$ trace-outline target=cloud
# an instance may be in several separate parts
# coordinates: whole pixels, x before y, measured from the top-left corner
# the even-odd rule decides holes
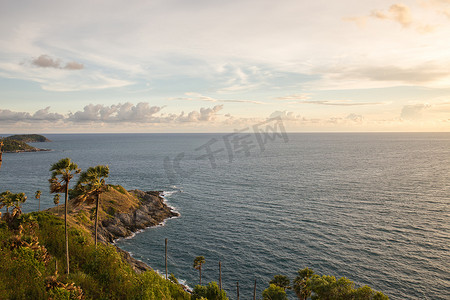
[[[36,58],[31,60],[31,64],[37,67],[48,68],[62,69],[73,70],[80,70],[84,68],[83,64],[72,61],[67,63],[63,66],[61,60],[59,59],[55,59],[51,57],[48,55],[43,54]]]
[[[273,118],[280,117],[285,121],[305,121],[307,120],[299,115],[298,115],[293,112],[283,111],[274,111],[269,117],[269,118]]]
[[[412,23],[413,22],[411,12],[409,7],[403,4],[392,4],[387,13],[385,12],[380,11],[376,10],[372,12],[370,16],[375,18],[382,19],[386,19],[394,21],[400,24],[404,27],[409,27]]]
[[[362,115],[352,113],[350,114],[344,119],[352,121],[356,123],[362,123],[364,119]]]
[[[69,62],[65,65],[64,69],[73,70],[80,70],[84,68],[84,65],[80,63],[74,62]]]
[[[363,79],[367,79],[371,81],[382,82],[393,82],[397,84],[423,85],[427,85],[440,82],[450,77],[450,69],[444,64],[439,65],[439,64],[432,62],[427,62],[429,63],[410,67],[401,67],[393,65],[377,66],[358,66],[354,67],[344,66],[336,66],[332,68],[327,68],[316,70],[335,80],[342,79],[355,79],[359,80]]]
[[[32,63],[34,66],[46,68],[50,67],[51,68],[60,68],[60,62],[61,61],[52,59],[50,56],[46,55],[42,55],[32,60]]]
[[[185,95],[189,97],[182,97],[170,98],[167,100],[173,100],[194,101],[214,102],[235,103],[243,103],[260,104],[264,104],[263,102],[251,100],[227,99],[218,99],[207,96],[205,96],[199,93],[190,92],[186,92]]]
[[[69,114],[68,120],[75,122],[111,122],[115,123],[128,122],[148,122],[153,119],[153,115],[161,111],[162,107],[152,106],[147,103],[142,102],[135,105],[128,103],[106,106],[98,104],[99,105],[90,104],[84,107],[82,111],[78,111],[74,113]]]
[[[141,102],[135,105],[127,103],[108,106],[97,104],[99,105],[90,104],[84,107],[82,111],[78,111],[74,113],[70,113],[66,120],[71,122],[80,123],[92,122],[111,123],[175,123],[198,122],[211,122],[216,120],[217,112],[223,109],[223,105],[218,105],[211,108],[202,108],[198,111],[193,111],[186,113],[184,111],[179,114],[159,114],[164,107],[156,106],[150,106],[149,103]]]
[[[423,112],[431,107],[429,104],[416,104],[414,105],[407,105],[403,106],[400,116],[402,120],[414,120],[421,119],[422,117]]]
[[[127,103],[112,105],[90,104],[85,106],[82,110],[71,113],[65,116],[58,113],[49,113],[50,107],[39,110],[32,114],[25,112],[16,112],[5,109],[0,109],[0,123],[39,122],[49,122],[62,121],[67,123],[86,124],[124,124],[128,123],[139,124],[166,123],[180,123],[199,122],[204,123],[217,121],[218,113],[223,109],[223,105],[217,105],[211,108],[202,108],[188,112],[164,114],[160,111],[165,107],[155,106],[150,106],[150,104],[145,102],[141,102],[137,104]]]
[[[437,12],[444,15],[449,18],[450,18],[450,0],[430,0],[428,1],[420,1],[420,4],[425,8],[429,8],[433,9]]]
[[[174,121],[179,122],[206,122],[213,121],[216,119],[217,113],[218,112],[223,109],[223,105],[218,105],[211,108],[201,108],[200,111],[193,111],[189,113],[186,115],[182,111],[181,115],[175,118]]]
[[[312,104],[332,106],[356,106],[369,105],[373,105],[384,104],[381,102],[353,102],[349,100],[311,100],[310,94],[296,94],[292,95],[278,97],[274,98],[277,100],[284,101],[289,101],[288,104]]]
[[[430,33],[436,30],[438,26],[425,23],[413,17],[410,7],[404,4],[399,3],[391,5],[388,10],[373,10],[370,14],[365,16],[347,17],[343,18],[344,21],[349,21],[354,22],[361,28],[365,27],[366,23],[369,18],[381,20],[387,20],[392,21],[399,24],[404,28],[414,28],[418,32],[423,34]],[[432,0],[430,1],[421,3],[422,7],[436,7],[448,1]],[[450,11],[448,8],[444,9],[440,7],[434,9],[445,15],[449,15]]]
[[[33,114],[26,112],[15,112],[10,110],[4,109],[0,109],[0,123],[6,123],[27,122],[35,122],[39,121],[52,122],[65,119],[62,114],[54,113],[49,113],[50,107],[46,107],[37,111]]]

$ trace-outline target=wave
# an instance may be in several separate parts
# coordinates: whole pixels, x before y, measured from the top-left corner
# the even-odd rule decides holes
[[[186,280],[177,278],[178,283],[187,290],[192,293],[193,291],[192,287],[189,286],[186,282],[187,282]],[[165,279],[165,272],[161,272],[160,270],[156,269],[153,270],[162,278]],[[169,273],[170,275],[170,272]]]
[[[173,211],[177,213],[179,215],[181,215],[177,208],[170,203],[169,204],[168,198],[175,194],[184,192],[180,189],[176,190],[166,191],[163,191],[160,195],[163,199],[164,203]],[[165,219],[164,221],[161,223],[165,223]],[[172,218],[176,218],[178,217],[174,217]],[[159,224],[156,226],[160,226]],[[175,187],[176,189],[176,186],[172,186]],[[164,226],[164,225],[165,224],[161,225]]]

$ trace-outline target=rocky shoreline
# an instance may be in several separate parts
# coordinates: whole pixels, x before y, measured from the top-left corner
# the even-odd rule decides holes
[[[36,148],[34,149],[19,150],[9,151],[3,151],[3,153],[18,153],[33,152],[51,151],[53,150],[49,149],[42,149]]]
[[[128,192],[136,197],[140,200],[140,204],[134,211],[127,213],[119,213],[115,214],[114,218],[106,219],[99,223],[98,232],[98,238],[101,242],[114,244],[117,239],[129,237],[141,230],[158,225],[167,219],[179,216],[179,214],[171,209],[165,202],[161,191],[147,191],[133,190]],[[115,246],[118,252],[122,254],[124,258],[138,274],[139,273],[152,268],[143,262],[133,258],[129,253]]]

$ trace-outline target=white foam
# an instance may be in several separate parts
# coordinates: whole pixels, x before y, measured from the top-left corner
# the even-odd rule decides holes
[[[191,292],[193,292],[193,290],[190,286],[186,284],[186,280],[177,278],[178,283],[182,286],[187,290]],[[162,278],[165,279],[165,272],[161,272],[160,270],[156,269],[157,270],[153,270]],[[169,274],[167,275],[170,275],[170,271]]]
[[[173,191],[163,191],[160,195],[163,199],[164,203],[173,211],[180,215],[180,213],[175,206],[171,205],[168,200],[167,198],[173,195],[174,194],[178,193],[182,193],[182,190],[180,189]]]
[[[182,279],[178,279],[177,277],[178,282],[183,286],[189,291],[192,292],[193,290],[188,284],[187,286],[186,280]]]

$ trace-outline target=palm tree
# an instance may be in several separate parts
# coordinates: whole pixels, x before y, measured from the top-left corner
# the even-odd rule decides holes
[[[293,289],[297,296],[299,300],[305,300],[309,298],[311,294],[311,290],[309,286],[308,281],[314,274],[314,271],[308,268],[304,268],[306,269],[298,270],[298,274],[294,280],[294,282]]]
[[[37,190],[35,194],[35,198],[38,200],[39,200],[38,212],[39,210],[40,212],[40,201],[41,191],[39,190]]]
[[[0,209],[4,207],[6,207],[6,213],[8,216],[9,212],[9,208],[13,206],[13,194],[8,190],[0,194]]]
[[[99,165],[98,166],[87,168],[89,169],[81,174],[77,184],[77,189],[83,192],[83,196],[81,197],[81,201],[83,201],[94,198],[96,202],[95,217],[95,246],[97,246],[98,218],[100,196],[103,192],[107,190],[107,186],[105,182],[105,178],[109,177],[109,166]]]
[[[13,219],[15,216],[19,216],[22,213],[21,208],[22,203],[23,203],[27,200],[27,196],[25,196],[25,193],[19,193],[15,194],[12,194],[11,200],[14,207],[13,212]]]
[[[59,205],[60,198],[60,194],[55,194],[53,199],[54,201],[55,206]],[[57,213],[59,216],[59,207],[57,207]]]
[[[68,198],[69,184],[70,180],[75,176],[73,175],[80,173],[81,171],[76,164],[71,161],[70,158],[64,158],[59,161],[51,166],[50,171],[52,172],[52,176],[49,180],[51,193],[56,193],[65,192],[65,215],[64,219],[65,229],[66,258],[66,273],[69,274],[69,263],[68,234],[67,225],[68,203]]]
[[[6,206],[6,213],[5,217],[9,220],[13,220],[15,216],[19,216],[22,213],[21,208],[21,204],[25,202],[27,198],[24,193],[20,193],[14,194],[9,191],[7,191],[0,194],[0,209]],[[14,207],[10,216],[9,212],[10,207]]]
[[[199,270],[199,283],[201,286],[201,276],[202,264],[206,263],[205,262],[205,258],[202,256],[197,256],[194,261],[193,268]]]

